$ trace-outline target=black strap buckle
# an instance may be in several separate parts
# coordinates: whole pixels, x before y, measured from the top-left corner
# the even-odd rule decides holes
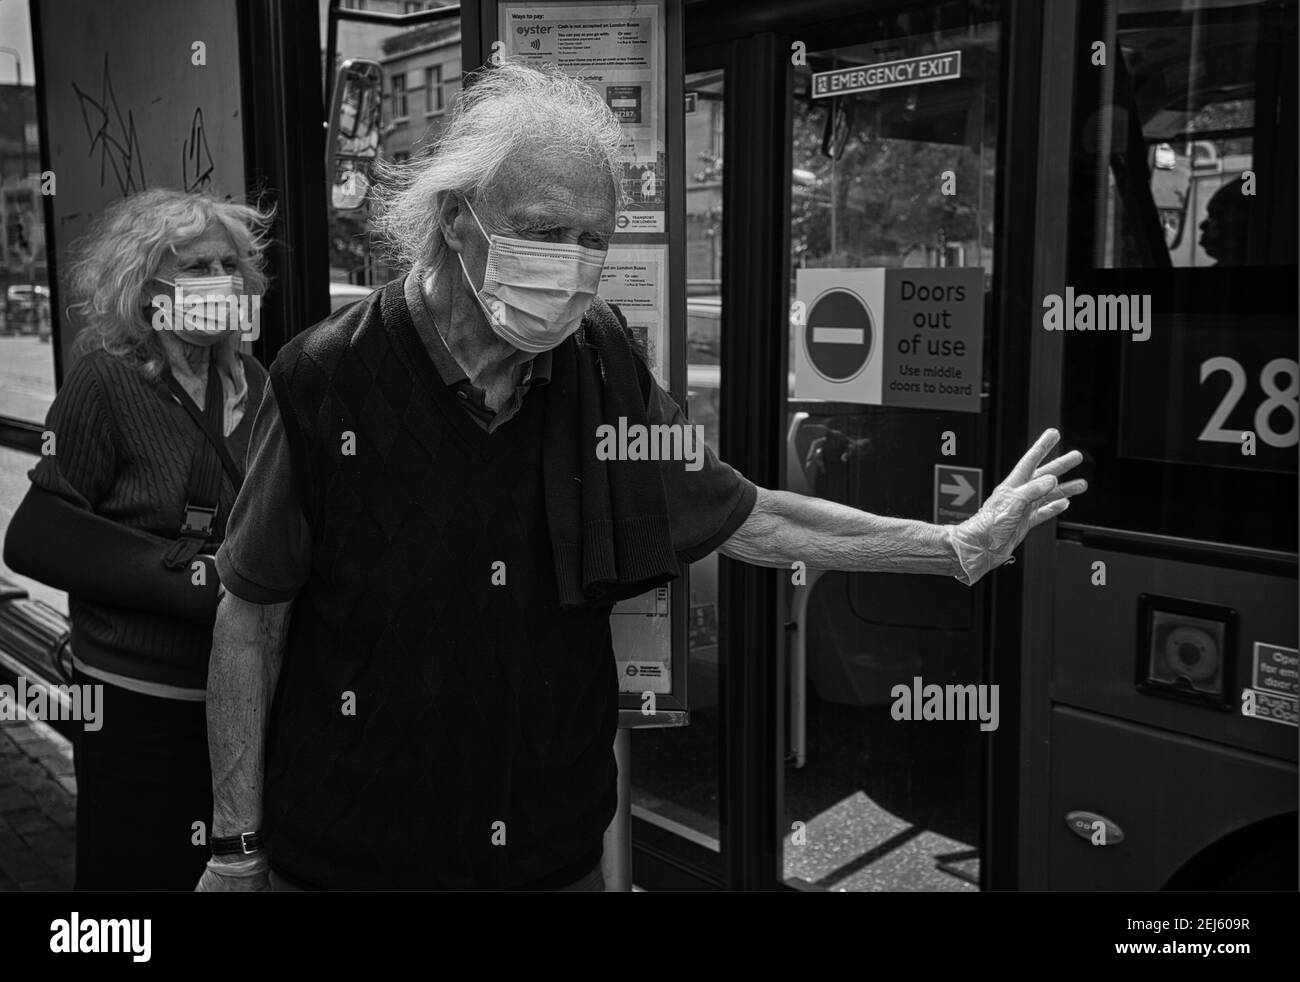
[[[214,530],[217,508],[200,506],[187,502],[184,509],[184,519],[179,533],[183,536],[199,536],[206,540],[212,536]]]

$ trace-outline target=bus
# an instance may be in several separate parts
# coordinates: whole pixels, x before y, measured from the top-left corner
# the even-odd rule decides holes
[[[688,725],[633,729],[628,760],[634,883],[652,889],[854,891],[1297,889],[1297,255],[1296,0],[748,0],[664,0],[680,23],[681,153],[667,171],[681,189],[685,322],[669,326],[684,365],[672,392],[718,455],[759,485],[822,497],[878,514],[944,522],[984,496],[1047,425],[1084,453],[1089,492],[977,586],[897,574],[757,569],[713,554],[684,571],[680,598]],[[375,158],[401,164],[429,148],[469,73],[491,63],[501,1],[253,0],[136,0],[107,16],[73,0],[9,0],[0,13],[25,32],[18,79],[0,92],[14,106],[0,140],[4,186],[32,187],[57,174],[58,194],[41,196],[39,255],[6,253],[5,284],[47,289],[51,344],[20,330],[0,331],[0,522],[6,522],[25,490],[50,400],[68,369],[76,326],[58,302],[69,245],[96,209],[145,186],[199,188],[276,205],[270,288],[254,353],[266,364],[289,338],[399,274],[369,237],[365,173]],[[878,274],[953,275],[978,286],[966,316],[976,355],[969,400],[943,409],[806,391],[796,368],[807,355],[804,283],[853,283]],[[58,677],[67,658],[66,597],[0,569],[0,673]],[[918,680],[996,690],[998,721],[899,721],[896,691]],[[1055,330],[1045,314],[1064,298],[1088,298],[1151,312],[1139,332],[1087,330],[1070,309],[1069,329]],[[829,93],[819,78],[936,57],[950,67],[934,79]],[[135,37],[185,54],[181,59],[140,58]],[[192,70],[196,42],[208,52],[204,72]]]

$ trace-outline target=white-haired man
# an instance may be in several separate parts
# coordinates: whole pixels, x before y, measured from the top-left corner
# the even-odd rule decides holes
[[[1031,527],[1060,513],[1084,483],[1056,480],[1080,460],[1075,452],[1043,465],[1058,436],[1049,430],[972,519],[956,528],[878,517],[840,505],[755,486],[708,451],[699,467],[680,460],[605,459],[595,451],[598,430],[611,424],[684,427],[680,409],[646,369],[619,314],[595,296],[619,204],[619,124],[593,90],[560,74],[509,65],[490,70],[466,90],[434,154],[404,169],[383,194],[379,225],[410,267],[410,273],[292,340],[276,358],[249,455],[249,472],[217,561],[223,584],[209,675],[208,712],[214,787],[213,855],[200,889],[600,889],[601,837],[615,810],[617,690],[609,627],[611,604],[667,581],[710,551],[763,565],[948,574],[970,583],[1007,558]]]

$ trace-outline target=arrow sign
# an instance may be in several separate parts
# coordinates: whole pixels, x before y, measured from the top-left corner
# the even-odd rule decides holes
[[[934,470],[934,520],[936,524],[957,524],[974,515],[982,501],[982,469],[940,464],[936,464]]]
[[[940,485],[941,494],[950,498],[949,504],[956,507],[964,505],[974,496],[976,489],[962,474],[958,473],[954,478],[954,483]]]

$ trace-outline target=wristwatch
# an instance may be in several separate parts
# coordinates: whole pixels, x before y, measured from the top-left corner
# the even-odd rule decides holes
[[[262,841],[260,831],[242,833],[238,836],[222,837],[212,837],[209,841],[212,856],[218,856],[240,854],[249,855],[262,849]]]

